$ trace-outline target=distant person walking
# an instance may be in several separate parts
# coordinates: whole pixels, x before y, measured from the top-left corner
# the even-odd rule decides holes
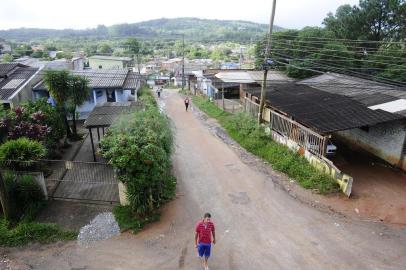
[[[157,93],[158,98],[160,98],[161,92],[161,90],[159,86],[156,91]]]
[[[186,97],[184,101],[185,106],[186,110],[187,112],[188,110],[189,104],[190,102],[189,97]]]
[[[198,254],[202,261],[205,270],[209,270],[208,264],[208,260],[211,254],[211,243],[216,244],[215,235],[215,228],[214,224],[211,220],[211,213],[205,213],[203,219],[197,223],[195,230],[195,246],[197,249]]]

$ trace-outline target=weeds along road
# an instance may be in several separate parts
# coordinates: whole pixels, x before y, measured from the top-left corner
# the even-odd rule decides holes
[[[194,224],[207,211],[211,212],[216,225],[218,242],[213,249],[213,255],[210,262],[212,270],[237,269],[247,270],[292,269],[406,269],[406,237],[404,229],[394,228],[375,223],[352,220],[322,212],[307,205],[302,204],[274,185],[272,179],[242,162],[237,154],[231,148],[209,132],[208,128],[191,111],[185,112],[182,99],[178,94],[169,90],[164,90],[161,104],[173,121],[175,127],[176,149],[173,159],[175,172],[178,180],[177,198],[164,207],[161,221],[151,225],[142,232],[136,235],[125,233],[118,237],[97,243],[89,247],[81,247],[74,242],[44,246],[35,245],[17,249],[8,250],[10,259],[14,264],[15,269],[118,269],[201,269],[194,247]]]

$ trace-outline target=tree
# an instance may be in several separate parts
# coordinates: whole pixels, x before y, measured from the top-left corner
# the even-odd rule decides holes
[[[105,43],[103,44],[101,44],[98,49],[98,52],[104,54],[111,54],[113,50],[110,45],[109,45]]]
[[[70,96],[68,102],[68,107],[70,112],[72,116],[73,124],[72,128],[73,134],[76,138],[77,136],[76,119],[76,112],[77,106],[79,106],[83,104],[89,96],[91,92],[90,93],[89,80],[85,77],[76,75],[72,75],[70,78],[70,90],[69,94]]]
[[[44,81],[51,96],[55,99],[58,110],[65,124],[66,131],[66,135],[70,138],[72,134],[67,118],[67,114],[66,103],[70,96],[70,76],[71,76],[69,72],[65,70],[60,71],[54,70],[47,70],[44,76]]]
[[[88,98],[90,94],[90,90],[89,83],[88,79],[82,76],[74,75],[67,71],[57,71],[51,70],[46,72],[44,77],[45,83],[51,95],[55,100],[60,112],[64,119],[66,129],[66,133],[68,137],[77,137],[76,120],[76,108],[84,103],[84,101]],[[68,124],[67,116],[68,112],[72,115],[73,123],[72,132]]]
[[[327,29],[334,32],[337,38],[352,39],[358,39],[380,41],[387,39],[391,39],[400,40],[406,38],[405,33],[404,26],[406,22],[406,0],[360,0],[359,6],[344,5],[339,7],[334,15],[330,12],[323,23]]]
[[[19,55],[22,56],[30,56],[33,52],[32,47],[27,44],[23,44],[19,46],[14,49],[14,52]]]
[[[125,42],[127,54],[128,53],[131,54],[137,59],[138,72],[140,75],[140,58],[141,46],[140,44],[136,38],[130,38]]]
[[[8,54],[4,54],[2,60],[2,62],[6,63],[14,61],[13,60],[13,59],[12,55]]]

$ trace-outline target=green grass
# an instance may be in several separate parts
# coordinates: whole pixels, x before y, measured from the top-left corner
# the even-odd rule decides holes
[[[223,111],[214,104],[203,97],[193,96],[193,103],[210,117],[217,119],[220,124],[225,128],[231,138],[232,138],[248,151],[269,162],[275,170],[285,173],[291,178],[295,180],[303,187],[307,189],[311,189],[322,194],[337,192],[339,187],[335,180],[330,176],[317,170],[303,157],[288,148],[288,147],[275,142],[265,132],[256,122],[253,118],[245,114],[240,114],[234,115]]]
[[[24,245],[31,242],[48,243],[57,242],[55,241],[73,240],[77,238],[77,233],[72,231],[67,231],[60,229],[57,225],[53,224],[30,222],[22,222],[13,227],[11,224],[4,219],[0,219],[0,246],[19,246]]]
[[[139,217],[133,213],[130,206],[120,206],[114,206],[113,213],[115,217],[115,218],[119,225],[120,229],[122,232],[130,230],[134,233],[136,233],[140,231],[146,224],[160,220],[159,219],[159,215],[154,215],[142,218]]]

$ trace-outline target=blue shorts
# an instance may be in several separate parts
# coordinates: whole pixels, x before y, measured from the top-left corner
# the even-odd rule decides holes
[[[212,244],[199,243],[198,246],[198,253],[200,257],[206,256],[204,257],[210,257],[211,245]]]

